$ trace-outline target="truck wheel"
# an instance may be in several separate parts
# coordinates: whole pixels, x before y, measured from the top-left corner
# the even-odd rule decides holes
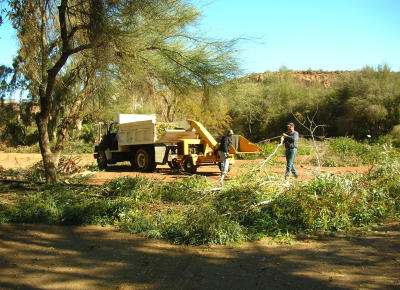
[[[134,152],[130,154],[129,157],[129,161],[133,170],[137,170],[138,169],[137,166],[135,159],[135,154]]]
[[[188,157],[184,160],[183,166],[184,170],[189,173],[193,174],[196,173],[197,169],[197,166],[193,164],[193,162],[192,158]]]
[[[139,171],[144,172],[152,172],[156,168],[156,164],[154,160],[154,150],[149,149],[147,150],[143,148],[141,148],[136,152],[134,160],[134,165]]]
[[[104,151],[99,151],[98,153],[97,160],[98,166],[100,170],[104,170],[107,169],[107,161],[106,156]]]
[[[176,158],[171,161],[168,161],[168,166],[172,169],[177,170],[181,169],[181,165],[179,163]]]

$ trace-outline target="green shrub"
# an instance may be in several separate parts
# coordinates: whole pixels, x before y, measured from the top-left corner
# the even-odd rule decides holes
[[[359,142],[351,138],[345,137],[330,139],[327,151],[322,159],[324,163],[323,165],[329,166],[330,163],[334,166],[355,166],[382,163],[387,162],[390,155],[394,154],[397,155],[397,153],[393,151],[388,155],[386,152],[388,148],[383,141],[372,144],[365,142]]]
[[[63,153],[66,154],[78,154],[93,153],[93,145],[91,142],[90,144],[79,141],[67,140],[64,143],[64,148]]]
[[[7,143],[8,143],[13,146],[24,145],[25,145],[25,131],[24,127],[21,123],[16,121],[10,120],[5,124],[5,128],[1,137]]]
[[[92,124],[83,124],[82,127],[80,134],[80,139],[81,139],[86,143],[91,143],[95,140],[97,136],[96,127]]]
[[[104,195],[110,197],[128,197],[134,201],[138,201],[149,200],[151,196],[151,189],[152,185],[146,178],[137,176],[139,177],[134,178],[128,177],[123,177],[112,180],[104,185]]]
[[[209,185],[208,181],[203,177],[197,176],[196,175],[189,177],[185,178],[184,182],[180,181],[173,182],[160,184],[156,189],[155,194],[165,201],[169,202],[173,202],[184,203],[189,204],[198,199],[203,189],[206,189]]]
[[[400,124],[396,125],[395,125],[392,129],[390,133],[391,135],[392,136],[398,140],[400,140]]]

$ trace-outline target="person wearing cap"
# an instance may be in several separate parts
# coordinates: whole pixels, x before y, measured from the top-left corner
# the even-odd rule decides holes
[[[223,182],[224,178],[228,171],[229,167],[229,148],[231,143],[232,145],[232,141],[231,138],[233,134],[233,130],[227,130],[226,133],[221,139],[220,145],[218,149],[218,153],[220,158],[221,164],[221,174],[220,183],[223,184]]]
[[[298,175],[298,174],[294,166],[294,160],[296,156],[297,152],[298,144],[299,134],[296,130],[295,132],[295,127],[294,123],[288,123],[287,126],[287,132],[282,135],[284,146],[285,144],[286,153],[285,151],[287,166],[286,165],[285,179],[289,178],[290,173],[291,171],[296,179]]]

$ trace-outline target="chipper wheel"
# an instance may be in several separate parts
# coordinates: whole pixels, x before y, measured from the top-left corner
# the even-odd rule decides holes
[[[183,163],[183,169],[187,172],[191,174],[192,174],[196,173],[197,169],[198,166],[194,165],[193,162],[192,158],[191,157],[187,157],[187,159],[186,157]]]

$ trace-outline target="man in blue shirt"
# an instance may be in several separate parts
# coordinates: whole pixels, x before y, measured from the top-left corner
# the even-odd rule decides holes
[[[294,166],[294,160],[296,156],[297,152],[299,135],[297,131],[295,131],[294,124],[295,123],[288,123],[287,126],[287,132],[282,135],[284,139],[284,143],[286,150],[286,158],[287,164],[286,168],[285,179],[289,178],[290,173],[291,171],[296,179],[298,175],[298,174]]]

